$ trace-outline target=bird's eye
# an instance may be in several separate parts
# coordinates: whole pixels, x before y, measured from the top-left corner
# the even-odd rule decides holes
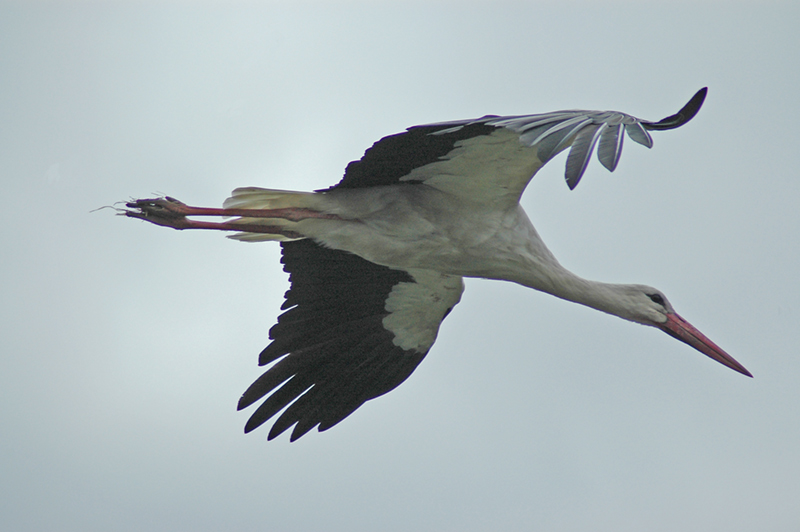
[[[660,305],[664,306],[665,302],[663,297],[659,294],[655,293],[657,294],[648,294],[648,297],[654,302]]]

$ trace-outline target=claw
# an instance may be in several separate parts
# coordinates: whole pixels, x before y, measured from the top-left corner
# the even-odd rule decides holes
[[[185,208],[186,204],[167,196],[163,198],[141,199],[126,203],[126,207],[133,210],[125,210],[124,214],[129,217],[145,220],[154,224],[179,229],[184,229],[193,227],[192,222],[186,218],[188,213]]]

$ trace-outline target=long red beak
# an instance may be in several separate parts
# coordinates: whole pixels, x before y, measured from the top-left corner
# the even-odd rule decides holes
[[[667,315],[667,321],[659,326],[663,330],[668,334],[681,341],[689,345],[716,361],[748,377],[752,377],[752,374],[732,357],[714,343],[693,326],[677,314],[673,312]]]

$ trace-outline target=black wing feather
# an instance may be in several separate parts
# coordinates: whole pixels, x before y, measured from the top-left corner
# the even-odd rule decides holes
[[[290,273],[291,287],[282,308],[287,309],[269,333],[273,341],[259,356],[260,365],[278,361],[251,385],[239,401],[240,410],[268,396],[247,421],[245,432],[252,431],[286,408],[275,422],[267,438],[273,439],[293,425],[292,442],[318,425],[320,431],[335,425],[367,401],[386,393],[404,381],[414,370],[426,355],[415,350],[404,350],[393,343],[394,335],[383,327],[382,320],[388,313],[385,309],[386,301],[395,284],[414,281],[410,274],[375,264],[350,253],[325,248],[309,240],[282,243],[284,270]]]
[[[361,160],[348,163],[343,179],[336,185],[330,188],[355,188],[396,185],[402,183],[413,183],[413,181],[404,182],[399,180],[415,169],[437,161],[444,157],[454,149],[457,142],[479,136],[491,134],[498,127],[480,123],[475,123],[456,128],[442,124],[430,126],[415,126],[401,133],[384,137],[367,150]],[[447,129],[454,129],[444,134],[433,134]]]
[[[699,111],[702,106],[707,94],[708,88],[704,87],[697,92],[683,108],[675,114],[667,117],[657,122],[642,121],[643,128],[651,130],[667,130],[677,128],[689,122]]]

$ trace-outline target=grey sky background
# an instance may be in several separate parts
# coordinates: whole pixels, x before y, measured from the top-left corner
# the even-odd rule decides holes
[[[0,174],[3,180],[0,333],[0,529],[22,531],[322,530],[793,531],[800,529],[800,236],[800,181],[797,151],[800,73],[800,9],[796,2],[298,2],[287,5],[141,2],[0,3]],[[406,383],[325,433],[266,442],[266,430],[242,434],[249,413],[234,410],[240,394],[262,371],[255,365],[288,286],[276,244],[242,244],[208,232],[178,232],[91,210],[125,199],[167,194],[194,205],[218,206],[233,188],[248,185],[305,190],[328,187],[376,140],[412,125],[493,114],[525,114],[571,108],[620,110],[650,120],[673,114],[702,86],[710,87],[706,104],[694,121],[679,130],[655,133],[652,151],[627,141],[619,168],[611,175],[594,159],[577,190],[570,192],[563,180],[565,154],[556,158],[531,182],[522,202],[561,264],[592,280],[648,283],[665,291],[679,312],[753,372],[748,380],[661,333],[508,283],[468,280],[463,300],[445,322],[430,355]]]

